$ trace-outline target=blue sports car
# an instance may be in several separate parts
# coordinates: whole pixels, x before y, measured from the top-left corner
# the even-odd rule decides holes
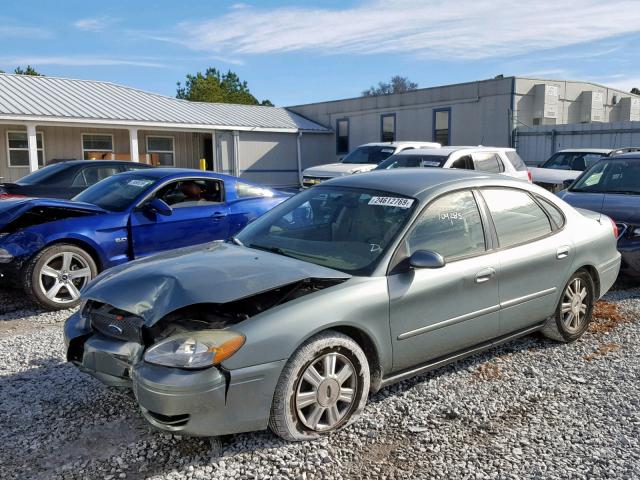
[[[269,188],[247,182],[231,176],[193,170],[171,168],[138,170],[114,175],[92,186],[71,200],[59,200],[35,198],[12,198],[0,200],[0,282],[21,287],[38,303],[48,309],[68,308],[78,303],[80,290],[101,271],[116,265],[163,251],[231,237],[252,220],[286,199],[289,195]]]
[[[622,255],[621,273],[640,278],[640,156],[637,152],[601,160],[586,171],[566,190],[559,192],[558,196],[574,207],[592,210],[606,215],[615,220],[618,230],[618,249]]]

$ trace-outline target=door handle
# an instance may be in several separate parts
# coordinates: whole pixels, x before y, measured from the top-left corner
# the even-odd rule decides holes
[[[557,259],[563,259],[568,257],[569,256],[570,248],[567,246],[563,246],[557,249],[556,255]]]
[[[228,214],[225,212],[214,212],[214,213],[211,218],[215,221],[217,221],[227,217]]]
[[[482,270],[476,274],[475,279],[475,283],[484,283],[492,279],[496,273],[495,269],[491,268],[487,268],[483,270]]]

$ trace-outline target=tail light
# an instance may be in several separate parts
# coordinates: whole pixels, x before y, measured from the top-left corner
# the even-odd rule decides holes
[[[532,174],[530,170],[527,170],[527,173],[529,182],[533,182],[533,179]]]
[[[614,221],[613,219],[609,218],[611,222],[613,230],[614,237],[617,239],[619,235],[619,230],[617,225]]]

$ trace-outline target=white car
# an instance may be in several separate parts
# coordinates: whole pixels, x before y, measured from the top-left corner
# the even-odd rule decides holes
[[[565,182],[573,181],[585,170],[597,162],[602,159],[621,152],[622,150],[591,148],[577,148],[561,150],[555,153],[538,167],[530,167],[533,182],[553,192],[559,191],[565,188]]]
[[[398,153],[388,158],[377,166],[376,170],[403,168],[425,167],[466,169],[501,174],[527,181],[531,181],[531,176],[524,162],[513,148],[475,146],[477,147],[461,146],[451,146],[438,149],[417,149]]]
[[[310,187],[320,183],[331,178],[358,173],[362,173],[375,169],[377,165],[390,156],[399,152],[411,149],[432,149],[441,147],[440,143],[430,142],[424,142],[403,141],[399,142],[370,143],[359,146],[343,158],[340,162],[336,163],[320,165],[303,170],[303,187]]]

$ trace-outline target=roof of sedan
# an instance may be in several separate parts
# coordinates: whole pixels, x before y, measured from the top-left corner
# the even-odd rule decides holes
[[[446,183],[459,182],[464,182],[481,179],[488,179],[492,178],[503,181],[510,179],[502,175],[495,175],[460,169],[436,169],[414,168],[402,168],[390,170],[376,170],[366,173],[340,177],[326,181],[323,185],[363,188],[388,192],[410,197],[420,197],[422,192]]]
[[[176,176],[185,176],[196,177],[201,176],[224,179],[234,179],[237,177],[211,171],[205,171],[194,169],[167,167],[161,167],[159,168],[154,168],[146,169],[142,172],[139,170],[131,170],[120,175],[133,174],[144,174],[142,175],[158,178],[162,178]],[[251,181],[246,183],[252,183]]]

